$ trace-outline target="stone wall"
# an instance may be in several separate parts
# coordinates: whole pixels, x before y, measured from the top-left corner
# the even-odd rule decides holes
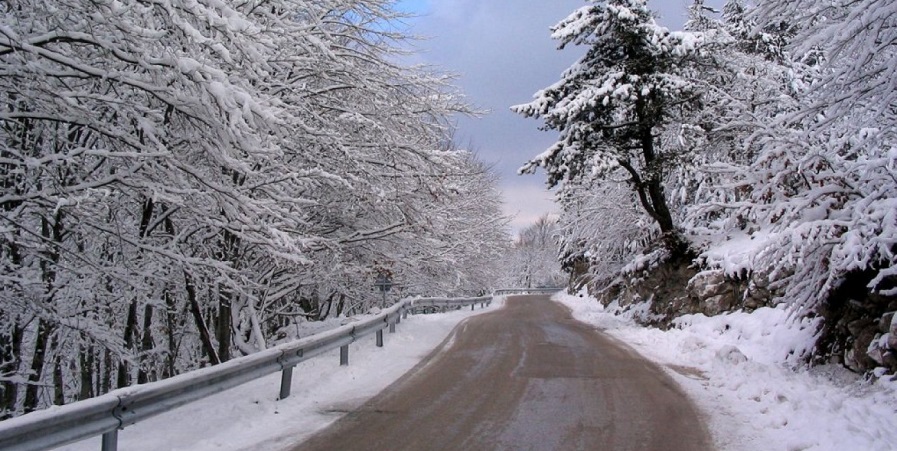
[[[752,311],[760,307],[770,305],[773,294],[766,283],[756,277],[733,278],[718,270],[700,270],[685,262],[664,262],[650,269],[622,275],[609,286],[603,289],[595,291],[599,300],[606,305],[615,301],[622,307],[638,302],[651,301],[650,315],[639,319],[646,324],[663,328],[668,328],[673,319],[681,315],[700,313],[709,316],[736,310]]]
[[[897,309],[897,297],[882,296],[869,292],[868,285],[875,275],[873,271],[849,273],[843,282],[818,309],[818,313],[824,318],[824,325],[817,343],[816,361],[839,363],[856,372],[867,372],[883,366],[893,375],[897,370],[897,326],[894,322],[894,313]]]
[[[650,301],[650,308],[635,317],[643,324],[665,329],[670,327],[672,320],[680,315],[701,313],[710,316],[736,310],[751,311],[764,306],[772,306],[780,294],[771,288],[766,278],[755,274],[741,277],[732,277],[717,269],[699,269],[685,262],[666,261],[647,269],[623,274],[608,286],[601,288],[590,286],[590,290],[605,306],[616,301],[624,310],[634,304]],[[862,374],[883,367],[888,374],[897,374],[897,297],[887,297],[870,293],[867,285],[874,276],[874,272],[859,272],[847,276],[839,288],[835,290],[826,301],[809,314],[822,316],[824,320],[815,352],[811,359],[815,363],[837,363]]]

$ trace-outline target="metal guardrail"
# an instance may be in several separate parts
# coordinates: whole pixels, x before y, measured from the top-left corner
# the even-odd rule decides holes
[[[498,289],[493,292],[493,296],[497,296],[513,294],[552,294],[561,291],[565,289],[565,287],[540,287],[538,288],[512,288]]]
[[[405,315],[426,307],[446,309],[480,305],[484,307],[492,302],[492,296],[475,298],[428,298],[403,300],[374,317],[346,325],[214,366],[189,372],[161,381],[119,389],[95,398],[32,413],[0,422],[0,449],[22,451],[40,450],[58,447],[102,434],[102,451],[116,451],[118,430],[151,417],[278,371],[282,372],[279,400],[290,396],[293,366],[330,350],[340,348],[340,365],[348,365],[348,344],[374,333],[377,347],[383,347],[383,330],[387,328],[392,333]]]

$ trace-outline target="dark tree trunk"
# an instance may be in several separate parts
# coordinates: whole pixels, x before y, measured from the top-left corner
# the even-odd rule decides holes
[[[152,305],[148,304],[144,307],[143,330],[141,339],[140,356],[140,365],[138,371],[138,384],[143,384],[149,382],[153,379],[151,372],[154,366],[154,362],[151,356],[154,345],[154,341],[152,337],[152,327],[153,309]]]
[[[111,374],[113,363],[112,355],[110,350],[107,347],[104,351],[103,366],[101,370],[98,374],[102,374],[102,378],[98,378],[99,387],[96,394],[101,395],[107,393],[111,390]]]
[[[42,280],[44,284],[45,296],[43,300],[45,306],[50,307],[54,302],[57,267],[60,257],[59,247],[63,240],[63,220],[64,214],[62,209],[58,209],[51,218],[41,217],[41,235],[46,240],[47,249],[42,252],[44,258],[40,262]],[[25,414],[39,408],[40,383],[46,362],[46,356],[50,337],[53,331],[52,324],[42,318],[38,322],[35,340],[35,345],[28,382],[25,392],[24,407]]]
[[[188,272],[184,271],[185,283],[189,306],[196,326],[200,335],[203,350],[208,357],[211,364],[216,365],[221,363],[213,342],[206,322],[203,316],[197,295],[195,285],[192,277]]]
[[[62,362],[60,357],[57,357],[54,362],[53,373],[54,399],[53,405],[61,406],[65,404],[65,388],[62,367]]]
[[[166,290],[164,297],[166,304],[166,336],[168,344],[168,348],[166,358],[166,366],[163,374],[163,378],[173,377],[176,373],[176,361],[178,354],[178,343],[175,332],[179,327],[179,317],[175,298],[170,292]]]
[[[31,371],[28,378],[28,384],[25,389],[24,412],[27,413],[37,410],[39,405],[40,383],[45,362],[45,356],[47,348],[50,331],[50,327],[46,321],[39,319],[35,342],[35,346],[31,366]]]
[[[129,305],[124,333],[124,345],[126,350],[134,351],[134,336],[137,325],[137,299],[131,301]],[[117,379],[117,388],[123,388],[130,385],[130,375],[129,366],[126,360],[123,358],[119,361]]]
[[[138,368],[137,383],[142,384],[148,381],[146,358],[147,352],[152,346],[151,326],[152,316],[152,306],[148,304],[144,306],[144,318],[143,331],[140,348],[136,353],[138,361]],[[125,344],[127,349],[132,350],[136,349],[133,336],[137,328],[137,301],[135,298],[129,306],[127,323],[125,331]],[[139,230],[139,236],[142,240],[147,238],[150,232],[149,228],[153,215],[155,207],[155,202],[151,199],[146,199],[143,205]],[[123,371],[127,376],[127,366],[125,362],[120,363],[119,380],[119,386],[121,387]]]
[[[177,307],[177,298],[172,291],[175,288],[167,285],[163,296],[165,300],[166,308],[166,315],[168,350],[166,360],[166,368],[164,378],[171,377],[176,374],[176,363],[179,352],[179,341],[175,331],[180,329],[182,319]],[[170,216],[165,217],[163,224],[164,229],[169,236],[175,236],[175,228]],[[163,214],[167,213],[168,209],[163,206]]]
[[[232,305],[234,293],[230,291],[229,287],[223,286],[219,286],[218,303],[218,314],[215,326],[216,338],[218,342],[218,354],[221,361],[226,361],[231,358],[230,351],[232,340]],[[223,261],[227,261],[231,262],[234,268],[239,268],[240,264],[239,256],[240,238],[236,235],[227,230],[223,230],[218,258]],[[235,183],[243,183],[235,173]]]
[[[95,360],[94,350],[91,346],[87,346],[81,348],[80,363],[80,389],[78,399],[81,400],[92,398],[94,396],[93,387],[93,375]]]
[[[7,374],[21,374],[21,356],[22,344],[24,336],[24,328],[20,327],[14,320],[10,320],[15,323],[10,328],[9,334],[0,334],[0,362],[3,362],[0,371]],[[2,394],[0,394],[0,420],[5,419],[13,415],[18,400],[19,384],[11,381],[3,381],[2,386]]]
[[[228,292],[221,292],[219,295],[219,308],[216,327],[216,337],[218,341],[218,355],[222,362],[227,361],[231,358],[230,351],[231,345],[232,323],[232,302],[231,298],[232,294]]]
[[[644,169],[640,177],[631,166],[624,166],[633,176],[638,196],[644,208],[657,223],[662,233],[663,244],[670,252],[674,259],[687,259],[690,254],[688,245],[677,229],[667,202],[663,186],[664,172],[663,162],[658,159],[655,147],[655,139],[653,131],[660,119],[657,112],[651,107],[652,101],[639,95],[636,101],[636,113],[639,124],[637,134],[637,138],[644,164]]]
[[[647,111],[646,101],[639,99],[636,104],[636,109],[640,122],[638,138],[645,167],[643,176],[644,188],[651,205],[645,207],[658,224],[663,234],[667,234],[675,231],[674,223],[667,204],[663,186],[663,171],[657,159],[653,132],[655,118],[651,117],[652,113]]]

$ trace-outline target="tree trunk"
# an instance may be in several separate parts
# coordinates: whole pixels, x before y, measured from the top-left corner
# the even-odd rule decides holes
[[[141,338],[140,357],[140,364],[138,370],[138,384],[143,384],[149,382],[152,378],[150,372],[154,365],[154,361],[151,357],[151,352],[154,347],[154,343],[151,330],[153,313],[153,305],[147,304],[144,309],[143,328],[143,333]]]
[[[199,332],[202,344],[203,350],[208,357],[211,364],[214,365],[220,364],[221,362],[214,345],[206,322],[202,314],[198,299],[194,282],[192,277],[185,269],[184,273],[185,281],[185,286],[187,293],[188,301],[195,324]]]
[[[165,369],[163,373],[163,378],[173,377],[176,373],[176,361],[178,354],[178,344],[175,332],[179,326],[178,322],[179,316],[177,311],[177,307],[174,296],[166,289],[164,296],[166,307],[166,335],[168,346]]]
[[[653,125],[652,118],[647,117],[647,114],[641,111],[645,108],[642,102],[637,102],[640,120],[644,125],[640,126],[639,139],[645,166],[644,175],[644,186],[651,204],[649,212],[658,224],[663,234],[667,234],[675,231],[675,227],[666,199],[663,187],[663,174],[658,165],[655,149],[655,139],[653,135]]]
[[[28,378],[28,384],[25,389],[24,412],[27,413],[37,410],[39,406],[39,402],[40,382],[42,377],[45,360],[45,356],[50,332],[50,326],[42,318],[38,322],[34,351],[31,366],[31,371]]]
[[[63,211],[60,207],[52,217],[52,221],[45,217],[41,217],[41,235],[47,242],[47,249],[42,252],[43,258],[40,263],[41,274],[45,292],[43,302],[48,309],[54,302],[55,282],[57,267],[60,257],[59,247],[62,243],[63,227]],[[42,318],[38,322],[35,340],[35,347],[27,386],[25,391],[24,412],[27,413],[38,409],[39,405],[40,383],[45,365],[45,360],[50,336],[53,331],[53,326]]]
[[[99,374],[103,376],[98,379],[99,387],[97,391],[97,395],[101,395],[109,392],[111,388],[111,372],[113,361],[111,351],[107,348],[104,349],[103,367]],[[99,368],[99,361],[98,366]]]
[[[61,406],[65,404],[65,387],[63,375],[61,357],[57,356],[54,361],[53,374],[54,400],[52,405]]]
[[[94,396],[93,387],[93,373],[95,362],[94,350],[91,346],[87,346],[81,348],[80,363],[80,389],[78,399],[81,400],[92,398]]]
[[[12,374],[17,375],[21,373],[21,356],[22,344],[24,336],[24,328],[20,327],[13,319],[9,335],[0,333],[0,371],[6,374]],[[16,405],[18,400],[19,384],[15,382],[6,380],[2,384],[2,395],[0,395],[0,420],[11,417],[15,413]]]
[[[222,362],[230,360],[231,337],[232,331],[232,306],[231,293],[226,291],[222,292],[219,288],[219,305],[216,329],[216,337],[218,341],[218,355]]]
[[[640,200],[647,211],[658,224],[662,234],[663,243],[674,259],[685,258],[689,252],[687,242],[680,236],[667,203],[663,185],[664,174],[660,163],[657,158],[653,130],[658,119],[655,113],[650,110],[645,99],[639,96],[636,101],[636,112],[639,122],[638,140],[641,148],[644,165],[643,176],[639,187],[637,188]]]
[[[137,299],[131,301],[129,305],[124,333],[124,346],[127,351],[134,351],[134,334],[137,327]],[[129,365],[125,357],[119,361],[117,379],[117,388],[123,388],[130,385]]]
[[[230,292],[228,287],[219,285],[218,296],[218,315],[216,325],[216,337],[218,341],[218,354],[221,362],[231,359],[230,350],[232,342],[231,337],[233,332],[232,321],[232,305],[234,293]],[[239,261],[238,254],[240,243],[240,238],[234,234],[227,230],[223,230],[220,245],[220,249],[217,257],[222,261],[226,261],[231,262],[234,268],[239,268],[241,262]],[[242,184],[238,174],[234,174],[234,181]]]

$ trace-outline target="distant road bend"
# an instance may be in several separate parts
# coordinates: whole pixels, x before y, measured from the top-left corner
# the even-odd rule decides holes
[[[509,298],[505,308],[468,319],[454,331],[447,349],[437,350],[416,369],[364,405],[298,446],[296,450],[619,450],[701,451],[710,449],[710,439],[693,405],[663,370],[585,324],[574,320],[566,308],[543,296],[518,296]]]

